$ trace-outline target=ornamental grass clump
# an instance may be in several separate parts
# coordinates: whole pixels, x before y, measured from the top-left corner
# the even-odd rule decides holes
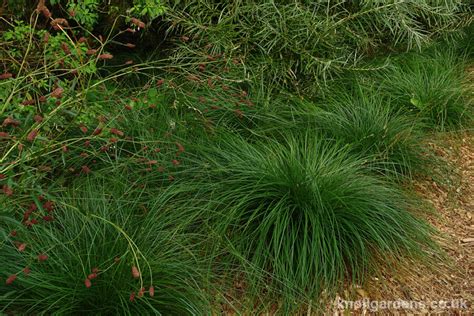
[[[180,195],[187,198],[177,202],[184,209],[194,208],[209,218],[206,224],[221,239],[213,237],[213,243],[227,246],[247,275],[249,284],[248,293],[262,294],[271,286],[283,295],[283,302],[300,305],[324,291],[333,291],[346,280],[360,282],[377,267],[378,258],[399,258],[406,255],[418,257],[424,254],[423,248],[432,245],[429,226],[408,211],[408,204],[402,193],[396,188],[367,172],[364,162],[347,148],[330,142],[325,142],[309,133],[301,135],[286,136],[280,143],[270,139],[249,141],[237,136],[223,136],[210,147],[202,148],[200,173],[188,183],[182,181]],[[264,284],[264,292],[258,284],[261,280]],[[250,290],[255,285],[256,293]]]

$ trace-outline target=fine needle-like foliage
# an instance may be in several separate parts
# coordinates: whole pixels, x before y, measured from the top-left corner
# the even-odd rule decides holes
[[[204,314],[210,310],[200,288],[204,284],[200,278],[199,266],[189,242],[190,238],[181,233],[179,228],[186,221],[177,221],[176,217],[165,211],[158,195],[152,199],[142,190],[125,186],[126,179],[115,176],[115,181],[105,181],[99,178],[90,179],[78,184],[53,203],[40,205],[29,215],[33,224],[28,228],[17,221],[8,219],[7,215],[12,209],[2,210],[1,218],[8,224],[0,228],[1,243],[0,260],[2,264],[0,290],[0,312],[17,311],[22,313],[33,314],[39,311],[43,313],[68,315],[82,313],[125,315],[189,315]],[[15,281],[4,282],[14,275]]]
[[[266,270],[264,280],[274,285],[283,295],[284,303],[301,302],[310,299],[324,290],[332,291],[346,279],[359,282],[374,268],[377,256],[401,258],[405,254],[422,255],[422,246],[430,244],[428,226],[407,211],[407,204],[399,191],[376,177],[367,174],[362,160],[337,144],[325,143],[310,133],[298,136],[289,136],[281,143],[270,140],[251,143],[237,136],[223,137],[210,148],[203,150],[201,157],[201,170],[187,187],[192,195],[191,203],[183,202],[183,209],[193,205],[206,214],[212,214],[210,221],[212,229],[220,235],[221,240],[228,241],[230,249],[245,258],[243,267],[248,273],[250,284],[257,284],[257,275]]]

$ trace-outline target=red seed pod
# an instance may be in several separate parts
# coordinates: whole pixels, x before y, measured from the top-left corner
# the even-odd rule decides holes
[[[149,289],[149,293],[150,297],[154,297],[155,293],[155,289],[154,286],[150,286]]]
[[[87,39],[84,37],[80,37],[78,41],[78,43],[83,43],[87,42]]]
[[[62,146],[62,151],[64,152],[68,152],[68,147],[65,145]]]
[[[44,216],[43,215],[42,219],[47,222],[55,221],[54,220],[54,218],[52,216],[48,215]]]
[[[36,138],[38,134],[38,130],[36,129],[32,130],[27,136],[27,140],[31,142],[33,142]]]
[[[222,85],[222,89],[225,91],[228,91],[230,89],[229,86],[225,85]]]
[[[191,39],[187,36],[184,35],[180,37],[181,41],[183,42],[187,42]]]
[[[23,272],[26,276],[30,274],[31,270],[27,265],[23,270]]]
[[[140,28],[144,28],[146,27],[145,23],[140,20],[136,18],[131,18],[131,23]]]
[[[97,278],[97,273],[92,273],[87,276],[87,277],[89,280],[93,280],[93,279]]]
[[[163,84],[165,80],[163,79],[159,79],[156,84],[159,88],[161,85],[163,85]]]
[[[35,115],[34,118],[35,122],[40,123],[43,121],[43,117],[39,115]]]
[[[31,100],[24,100],[21,104],[25,106],[31,105],[35,104],[35,100],[33,99],[29,99]]]
[[[9,276],[6,280],[5,284],[8,285],[12,284],[15,280],[16,280],[17,276],[16,274],[13,274]]]
[[[84,281],[84,286],[85,284],[86,288],[90,288],[92,284],[90,280],[91,279],[86,278]]]
[[[33,225],[35,225],[39,223],[37,219],[31,219],[30,223]]]
[[[237,117],[241,119],[242,117],[243,119],[243,112],[240,110],[235,110],[234,113]]]
[[[37,206],[35,202],[32,202],[29,207],[28,210],[28,211],[32,212],[37,210]]]
[[[85,158],[86,158],[90,155],[89,154],[85,152],[81,152],[83,153],[80,153],[80,157]]]
[[[10,233],[11,238],[12,237],[16,237],[17,235],[17,231],[16,230],[12,230]]]
[[[0,75],[0,80],[2,80],[9,79],[13,77],[13,74],[8,72],[1,74]]]
[[[92,134],[92,135],[96,136],[100,134],[101,134],[102,130],[101,128],[96,128]]]
[[[135,62],[132,60],[127,60],[125,63],[125,65],[131,65]]]
[[[161,173],[164,172],[164,167],[163,166],[159,166],[157,170],[157,171]]]
[[[134,109],[129,105],[125,105],[124,107],[125,109],[130,111],[130,110]]]
[[[70,10],[69,13],[69,14],[71,17],[75,17],[76,13],[74,10]]]
[[[86,147],[90,147],[90,142],[91,141],[87,140],[84,142],[84,146]]]
[[[121,257],[115,257],[114,260],[115,263],[119,263],[121,259],[119,258]]]
[[[85,174],[89,174],[91,171],[91,169],[87,166],[85,165],[81,167],[82,172]]]
[[[80,129],[84,134],[88,132],[88,128],[83,125],[82,125],[79,127]]]
[[[110,131],[110,133],[118,136],[123,137],[124,135],[125,134],[121,131],[115,128],[111,128]]]
[[[26,211],[23,215],[23,221],[27,221],[31,215],[33,211],[34,210],[30,210]]]
[[[42,103],[46,102],[47,98],[44,96],[40,96],[39,99],[40,102]]]
[[[104,53],[106,54],[102,54],[98,56],[98,59],[105,60],[109,60],[113,58],[113,55],[112,54]]]
[[[205,64],[201,64],[198,66],[198,70],[202,72],[204,72],[206,68],[206,65]]]
[[[27,245],[25,244],[27,243],[22,243],[20,244],[19,244],[17,248],[19,252],[23,252],[25,250]]]
[[[172,160],[173,165],[177,166],[178,165],[181,163],[177,160],[175,159]]]
[[[13,117],[8,117],[6,118],[5,118],[2,125],[6,127],[12,125],[10,126],[17,127],[21,124],[20,123],[19,121],[12,118]]]
[[[93,55],[97,53],[97,49],[89,49],[86,51],[86,55]]]
[[[97,267],[93,267],[95,268],[92,268],[92,272],[94,273],[98,273],[100,271]]]
[[[170,175],[168,177],[169,182],[170,181],[174,181],[175,180],[174,176]]]
[[[128,28],[124,31],[126,32],[133,33],[137,32],[136,31],[130,28]]]
[[[43,208],[49,212],[53,211],[54,207],[54,205],[52,201],[47,201],[43,204]]]
[[[0,132],[0,139],[4,138],[8,138],[11,136],[6,132]]]
[[[49,42],[50,34],[49,32],[46,32],[43,38],[43,42],[46,43],[48,43]]]
[[[71,53],[71,52],[68,45],[67,44],[63,42],[62,44],[61,42],[61,48],[66,55],[70,55]]]
[[[134,44],[130,43],[126,43],[125,46],[129,48],[134,48],[137,46]]]
[[[138,297],[140,298],[143,297],[146,290],[143,286],[139,291],[138,293]]]
[[[12,196],[13,194],[13,190],[7,185],[3,185],[2,188],[3,193],[8,196]]]
[[[185,151],[185,149],[183,145],[181,143],[177,142],[175,143],[178,149],[178,153],[179,152],[181,153]]]
[[[64,27],[68,27],[69,25],[66,19],[62,18],[55,18],[57,19],[53,19],[50,24],[56,30],[62,29]]]
[[[52,15],[50,11],[47,7],[43,7],[40,12],[42,13],[44,17],[48,19],[52,17]]]
[[[42,262],[47,260],[48,259],[48,255],[47,255],[43,253],[41,255],[40,253],[37,257],[39,262]]]
[[[134,302],[135,300],[135,292],[131,292],[130,297],[129,298],[130,302]]]
[[[101,146],[100,151],[103,152],[107,152],[109,149],[109,147],[107,146]]]
[[[6,175],[4,174],[0,174],[0,180],[2,180],[6,178]]]
[[[51,97],[53,97],[59,99],[61,98],[64,91],[64,89],[60,87],[57,88],[51,92]]]
[[[138,278],[140,277],[140,272],[136,266],[132,266],[131,270],[133,278],[137,279]]]

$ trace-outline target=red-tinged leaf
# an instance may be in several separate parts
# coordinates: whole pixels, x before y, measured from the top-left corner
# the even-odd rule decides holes
[[[135,300],[135,292],[131,292],[130,297],[129,298],[130,302],[134,302]]]
[[[155,289],[154,286],[150,286],[149,289],[149,293],[150,297],[154,297],[155,293]]]
[[[91,171],[91,169],[87,166],[85,165],[81,167],[81,171],[85,174],[89,174]]]
[[[61,98],[64,91],[64,89],[60,87],[58,87],[52,91],[50,95],[52,97],[59,99]]]
[[[27,140],[31,142],[33,142],[35,140],[38,135],[38,130],[36,129],[32,130],[27,136]]]
[[[19,252],[21,252],[25,251],[27,245],[26,243],[23,243],[19,244],[17,248]]]
[[[121,131],[115,128],[111,128],[110,131],[110,133],[118,136],[123,137],[124,135],[125,134]]]
[[[84,286],[85,284],[86,288],[90,288],[92,284],[90,280],[91,279],[86,278],[84,281]]]
[[[93,280],[93,279],[97,278],[97,273],[92,273],[87,276],[87,277],[89,280]]]
[[[138,278],[140,277],[140,272],[136,266],[132,266],[131,270],[133,278],[137,279]]]
[[[104,53],[106,54],[102,54],[98,56],[98,59],[105,60],[109,60],[113,58],[113,55],[112,54]]]
[[[8,72],[6,73],[4,73],[0,75],[0,80],[2,80],[9,79],[13,77],[13,74]]]
[[[17,276],[16,274],[13,274],[9,276],[6,280],[5,284],[8,285],[12,284],[15,280],[16,280]]]
[[[48,255],[47,255],[43,253],[41,255],[40,253],[37,257],[39,262],[43,262],[47,260],[48,259]]]
[[[23,271],[23,272],[26,276],[30,274],[31,270],[28,266],[24,268]]]
[[[0,132],[0,139],[5,138],[9,138],[10,137],[8,133],[6,132]]]
[[[2,188],[3,193],[8,196],[12,196],[13,194],[13,190],[7,185],[3,185]]]

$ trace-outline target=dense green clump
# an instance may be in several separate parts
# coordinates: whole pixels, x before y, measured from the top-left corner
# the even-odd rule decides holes
[[[420,254],[423,246],[430,244],[428,226],[407,211],[407,204],[400,192],[383,181],[367,173],[362,160],[337,144],[326,143],[310,134],[288,137],[281,143],[269,139],[252,143],[239,137],[229,136],[220,139],[210,147],[202,150],[200,172],[189,182],[181,182],[185,196],[192,196],[191,200],[182,202],[180,209],[194,208],[204,216],[211,216],[207,222],[225,244],[245,259],[243,265],[250,274],[251,283],[257,284],[255,275],[263,274],[283,293],[287,303],[296,297],[299,303],[307,295],[311,298],[325,289],[332,290],[347,279],[359,282],[373,269],[379,257],[400,257],[406,254]]]
[[[126,178],[115,174],[112,180],[104,180],[99,177],[88,179],[76,184],[55,201],[43,201],[27,216],[29,225],[24,225],[11,217],[12,208],[2,209],[1,218],[5,223],[0,229],[2,241],[0,256],[2,264],[0,290],[0,312],[20,311],[28,314],[38,312],[69,315],[87,312],[107,314],[142,315],[187,315],[204,314],[210,310],[201,288],[206,285],[202,280],[199,260],[194,257],[190,236],[183,234],[180,228],[187,220],[179,220],[171,213],[167,212],[158,194],[151,198],[137,183],[129,182]]]

